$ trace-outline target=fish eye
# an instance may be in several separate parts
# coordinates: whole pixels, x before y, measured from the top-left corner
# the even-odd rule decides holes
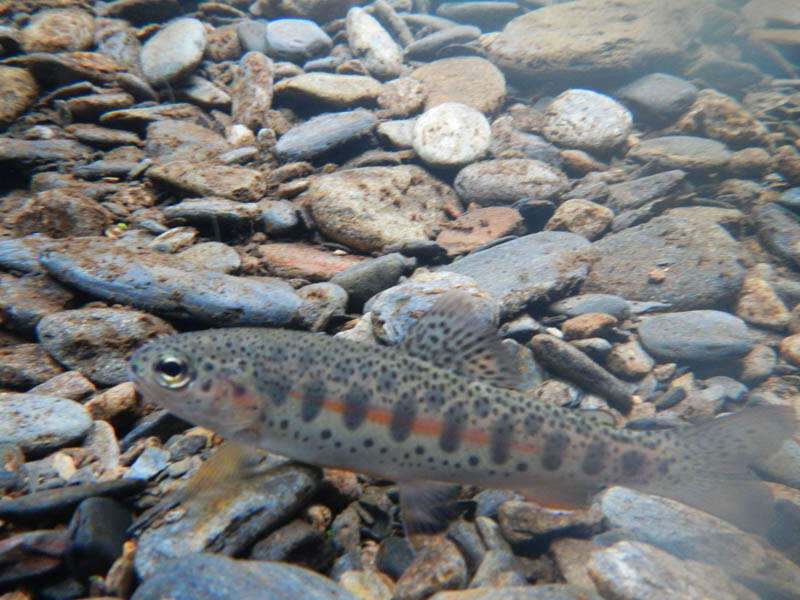
[[[184,357],[177,354],[171,354],[161,357],[154,365],[154,369],[158,384],[169,389],[179,389],[188,385],[192,378],[190,372],[188,360]]]

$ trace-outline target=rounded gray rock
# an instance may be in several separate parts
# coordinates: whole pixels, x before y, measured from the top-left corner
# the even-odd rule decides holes
[[[206,44],[206,33],[204,24],[199,20],[191,18],[181,18],[171,22],[147,41],[142,48],[140,56],[143,74],[152,85],[161,86],[184,77],[193,71],[202,59]]]
[[[629,110],[608,96],[589,90],[571,89],[562,93],[551,102],[546,111],[542,131],[545,138],[554,143],[563,147],[576,148],[603,154],[610,153],[623,142],[631,132],[633,118]]]
[[[664,314],[644,318],[639,326],[639,335],[643,346],[651,354],[663,361],[688,362],[706,362],[727,361],[739,358],[750,352],[754,345],[744,321],[728,313],[714,310],[700,310]]]
[[[566,176],[559,170],[539,160],[514,158],[482,161],[469,164],[460,171],[454,181],[454,187],[459,197],[465,204],[473,202],[485,206],[501,204],[512,204],[524,199],[549,200],[567,190],[568,182]]]
[[[77,370],[94,382],[103,385],[116,385],[127,380],[127,360],[129,353],[150,339],[175,333],[174,329],[165,321],[146,313],[127,309],[95,308],[63,311],[49,314],[41,319],[36,328],[38,338],[48,353],[61,363],[71,369]]]
[[[379,22],[360,7],[353,7],[348,12],[346,19],[346,28],[348,43],[353,54],[361,60],[369,73],[380,80],[391,79],[399,76],[403,67],[403,50],[392,38]]]
[[[237,35],[244,52],[256,51],[262,54],[267,54],[268,50],[266,35],[267,22],[263,20],[255,20],[248,19],[237,22]]]
[[[0,395],[0,439],[9,440],[18,445],[26,455],[39,456],[79,440],[87,433],[93,422],[87,410],[79,403],[58,397],[35,394],[10,393]]]
[[[629,106],[638,119],[649,121],[656,125],[663,125],[678,117],[681,113],[690,107],[697,96],[698,90],[692,83],[676,76],[664,73],[652,73],[639,78],[619,89],[615,94],[622,101]]]
[[[309,59],[327,54],[333,45],[330,37],[314,22],[306,19],[279,19],[268,22],[266,29],[267,54],[277,59],[293,61],[301,64]]]
[[[237,271],[241,266],[241,258],[234,248],[223,243],[214,241],[210,241],[194,245],[178,253],[177,257],[204,268],[225,273],[231,273]]]
[[[491,133],[491,128],[485,116],[479,111],[464,104],[453,102],[445,102],[428,110],[417,118],[413,128],[412,141],[414,150],[423,161],[433,166],[449,167],[470,163],[482,157],[488,151]]]

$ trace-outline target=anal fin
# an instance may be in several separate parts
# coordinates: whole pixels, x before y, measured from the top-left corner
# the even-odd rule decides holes
[[[456,484],[445,483],[430,481],[406,481],[398,483],[401,518],[406,536],[413,544],[413,536],[421,534],[431,534],[438,533],[446,529],[450,521],[456,518],[458,512],[456,502],[461,487]]]
[[[590,489],[585,485],[549,485],[535,486],[515,490],[529,501],[551,510],[577,510],[586,508],[592,495],[597,492],[599,488]]]

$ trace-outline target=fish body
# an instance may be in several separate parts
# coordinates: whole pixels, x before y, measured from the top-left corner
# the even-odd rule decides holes
[[[699,507],[751,529],[759,527],[770,492],[747,472],[747,464],[774,451],[794,430],[794,411],[786,407],[756,407],[694,427],[674,430],[632,431],[615,429],[588,413],[541,403],[520,392],[495,385],[513,380],[513,362],[486,325],[477,325],[469,301],[459,296],[445,299],[410,330],[403,349],[374,346],[307,332],[251,328],[220,329],[169,336],[142,347],[131,359],[130,374],[140,392],[182,418],[210,429],[229,439],[255,445],[305,462],[371,474],[405,483],[433,481],[512,489],[549,506],[576,507],[608,485],[623,485],[665,495]]]

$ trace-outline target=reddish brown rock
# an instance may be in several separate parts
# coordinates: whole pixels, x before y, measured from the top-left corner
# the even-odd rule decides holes
[[[598,238],[609,226],[615,215],[611,209],[588,200],[580,199],[570,199],[560,205],[545,226],[545,230],[560,230],[572,232],[591,240]]]
[[[457,102],[465,104],[487,114],[495,112],[501,104],[505,96],[506,84],[502,72],[489,61],[479,57],[454,57],[431,62],[415,70],[410,76],[422,82],[426,95],[425,110],[445,102]]]
[[[617,319],[611,315],[604,313],[593,312],[591,313],[585,313],[569,319],[563,322],[561,328],[564,335],[565,339],[581,339],[593,337],[602,337],[608,334],[611,328],[617,323]]]
[[[77,187],[42,191],[30,196],[0,202],[5,213],[3,221],[4,226],[19,236],[35,233],[40,233],[57,238],[72,236],[88,236],[101,234],[112,222],[112,215],[104,208],[83,193]]]
[[[325,281],[342,271],[366,260],[365,258],[349,255],[339,255],[309,244],[297,243],[272,243],[259,246],[259,251],[270,272],[275,276],[306,279],[310,281]]]
[[[781,357],[788,362],[796,366],[800,366],[800,334],[794,334],[783,339],[779,346],[779,352]]]
[[[0,66],[0,105],[0,128],[6,127],[31,106],[38,95],[38,87],[34,79],[28,71],[20,68]]]
[[[95,25],[93,16],[81,9],[61,9],[43,10],[34,15],[30,22],[23,30],[23,46],[26,52],[55,52],[88,50],[92,45]]]
[[[148,177],[156,183],[180,189],[187,194],[201,196],[216,196],[244,202],[252,202],[260,200],[266,192],[266,180],[259,171],[244,167],[177,160],[150,169],[147,173]]]
[[[700,91],[694,103],[675,125],[675,133],[711,138],[721,141],[734,148],[740,148],[766,142],[767,128],[733,98],[713,89],[705,89]]]
[[[516,210],[509,207],[502,207],[497,206],[476,209],[468,212],[453,221],[445,224],[443,229],[436,238],[436,242],[446,249],[448,255],[453,256],[469,252],[493,240],[507,235],[524,233],[521,215]]]

